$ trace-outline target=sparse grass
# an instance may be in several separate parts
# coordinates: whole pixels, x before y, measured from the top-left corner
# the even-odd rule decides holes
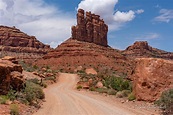
[[[95,91],[96,90],[95,87],[90,87],[89,90],[91,91]]]
[[[95,91],[101,93],[107,93],[108,91],[108,89],[104,88],[96,88]]]
[[[7,99],[8,101],[8,96],[4,95],[1,95],[0,98],[0,104],[6,104]]]
[[[10,114],[13,115],[19,115],[19,108],[17,104],[11,104],[10,107]]]
[[[173,89],[169,89],[171,90],[164,91],[161,96],[160,99],[155,102],[155,104],[157,104],[161,109],[165,111],[166,112],[162,114],[168,115],[166,114],[170,115],[168,114],[172,115],[173,113]]]
[[[131,92],[128,96],[128,100],[131,101],[135,100],[136,99],[135,95]]]

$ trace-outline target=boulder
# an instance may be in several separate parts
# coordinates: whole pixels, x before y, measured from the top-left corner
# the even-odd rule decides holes
[[[88,74],[90,74],[97,75],[97,71],[96,70],[92,68],[89,68],[84,71]]]
[[[95,87],[98,88],[103,88],[103,84],[100,80],[99,83],[98,81]]]
[[[13,89],[20,90],[20,89],[22,86],[23,81],[24,81],[22,76],[21,74],[23,70],[21,66],[17,64],[15,64],[8,60],[4,60],[0,59],[0,94],[7,94],[10,89],[10,87],[11,85]]]

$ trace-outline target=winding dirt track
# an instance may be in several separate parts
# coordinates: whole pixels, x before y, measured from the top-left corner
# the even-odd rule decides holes
[[[123,106],[122,105],[112,101],[106,97],[92,94],[93,93],[86,92],[82,92],[75,90],[75,86],[77,81],[77,75],[73,74],[69,74],[61,73],[57,84],[52,85],[46,89],[44,90],[46,94],[46,102],[44,103],[42,108],[37,112],[33,115],[147,115],[151,115],[151,113],[148,113],[141,111],[133,109],[133,110]]]

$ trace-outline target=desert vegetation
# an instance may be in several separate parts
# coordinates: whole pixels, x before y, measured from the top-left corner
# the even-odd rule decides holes
[[[105,93],[109,95],[114,95],[118,98],[126,98],[130,101],[135,100],[135,97],[133,93],[132,85],[131,81],[127,80],[125,74],[121,74],[106,68],[106,69],[99,72],[99,70],[97,70],[98,74],[94,75],[95,74],[88,74],[85,72],[85,68],[78,71],[77,72],[80,77],[80,81],[77,87],[77,89],[90,89],[88,90],[93,91],[101,93]],[[100,87],[97,86],[98,81],[99,82],[104,85]],[[84,86],[81,85],[83,84]],[[123,76],[120,76],[121,75]],[[87,85],[89,86],[86,86]]]
[[[160,99],[155,102],[155,104],[159,106],[159,109],[160,107],[163,111],[163,114],[166,115],[172,115],[173,113],[173,89],[169,89],[169,90],[164,91],[161,96]]]

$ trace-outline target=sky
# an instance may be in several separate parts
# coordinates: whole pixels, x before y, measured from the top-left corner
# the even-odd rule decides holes
[[[168,51],[173,52],[173,0],[0,0],[0,25],[10,26],[14,26],[29,35],[36,36],[36,38],[42,42],[50,45],[55,48],[59,44],[71,37],[71,26],[76,25],[76,17],[77,9],[81,8],[87,11],[91,11],[92,13],[99,14],[105,21],[109,28],[108,37],[108,43],[111,47],[123,50],[130,45],[131,45],[136,41],[148,41],[149,45],[153,47]]]

